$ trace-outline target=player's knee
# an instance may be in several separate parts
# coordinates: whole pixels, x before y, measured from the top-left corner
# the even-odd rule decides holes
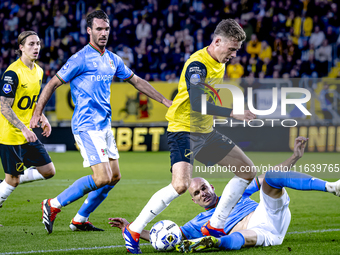
[[[55,174],[56,173],[55,168],[53,163],[50,163],[41,167],[37,167],[38,172],[46,179],[52,178]]]
[[[121,178],[121,174],[119,173],[117,174],[113,174],[112,180],[110,184],[111,185],[115,185],[119,182]]]
[[[48,179],[53,177],[54,176],[56,172],[54,167],[53,165],[48,169],[46,169],[48,170],[42,173],[42,174],[45,179]]]
[[[172,184],[177,193],[180,195],[184,194],[186,192],[190,185],[190,183],[181,183],[177,184]]]
[[[98,189],[99,188],[100,188],[106,185],[111,184],[111,178],[108,176],[99,176],[101,177],[97,177],[93,178],[95,183]]]
[[[257,173],[256,167],[252,164],[250,164],[246,166],[243,167],[248,171],[243,171],[243,176],[241,176],[245,179],[250,181],[254,179]]]

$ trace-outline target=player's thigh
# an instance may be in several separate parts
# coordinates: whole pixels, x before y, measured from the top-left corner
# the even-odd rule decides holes
[[[231,139],[215,130],[210,133],[197,135],[202,138],[204,141],[195,158],[197,160],[207,166],[212,166],[219,162],[228,154],[232,151],[235,145]],[[197,134],[193,134],[192,136],[194,139]]]
[[[280,245],[282,242],[290,224],[291,216],[289,208],[289,197],[286,192],[279,198],[272,198],[265,194],[261,187],[260,194],[260,201],[259,205],[254,212],[247,225],[247,229],[255,231],[257,234],[257,240],[256,245],[268,246],[271,245]]]
[[[0,144],[0,155],[4,169],[5,173],[15,176],[19,175],[24,174],[25,167],[36,166],[42,166],[51,163],[51,160],[49,156],[42,143],[38,140],[33,143],[28,143],[21,145],[6,145]]]
[[[172,168],[175,164],[182,162],[193,164],[194,157],[194,153],[191,149],[190,144],[190,133],[188,132],[167,132],[167,137],[170,154],[171,164]]]
[[[221,160],[217,163],[222,166],[235,166],[235,175],[239,176],[239,177],[247,179],[251,179],[255,177],[256,173],[256,168],[255,168],[253,163],[249,157],[236,145],[235,145],[231,151]]]
[[[82,165],[85,167],[94,166],[101,163],[108,163],[110,158],[114,159],[118,159],[119,155],[116,146],[112,132],[109,128],[104,130],[95,131],[97,130],[86,131],[82,131],[74,135],[75,140],[78,145],[80,149],[81,154],[84,160]]]
[[[22,154],[24,159],[25,166],[34,166],[39,167],[44,166],[50,164],[50,168],[54,165],[49,163],[53,162],[52,161],[49,155],[44,146],[40,141],[39,139],[34,142],[26,143],[21,146],[22,150]]]

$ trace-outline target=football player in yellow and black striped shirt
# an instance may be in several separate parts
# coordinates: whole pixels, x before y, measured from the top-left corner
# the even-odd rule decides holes
[[[0,117],[0,155],[5,174],[5,180],[0,183],[0,207],[7,198],[14,190],[18,184],[38,180],[54,177],[55,169],[48,154],[43,145],[29,126],[30,122],[41,87],[43,75],[43,70],[34,62],[38,57],[40,49],[40,40],[37,34],[33,31],[24,31],[18,37],[19,50],[17,52],[20,57],[7,68],[0,81],[0,108],[1,112]],[[43,135],[47,137],[51,134],[51,127],[46,117],[44,115],[43,120],[40,124],[43,129]],[[24,170],[25,166],[30,168]]]
[[[249,111],[245,111],[243,115],[234,115],[232,109],[217,106],[208,101],[206,111],[208,115],[201,115],[201,102],[202,94],[217,93],[213,87],[224,79],[225,63],[235,56],[246,36],[244,31],[234,19],[222,20],[217,26],[212,41],[209,46],[193,54],[187,61],[182,71],[178,87],[178,93],[167,113],[166,117],[169,122],[168,131],[168,142],[171,154],[172,178],[171,184],[156,193],[151,199],[134,222],[127,227],[135,238],[141,233],[142,229],[174,199],[185,192],[190,185],[194,158],[208,166],[216,164],[223,166],[231,165],[236,167],[235,177],[227,184],[214,214],[210,221],[204,227],[205,234],[218,236],[224,233],[223,228],[230,211],[240,198],[248,185],[256,175],[256,171],[252,168],[253,164],[240,148],[233,143],[229,138],[213,129],[213,115],[231,117],[241,120],[250,120],[256,117]],[[249,172],[241,172],[242,167],[251,167]],[[204,199],[209,202],[212,198],[207,195]]]

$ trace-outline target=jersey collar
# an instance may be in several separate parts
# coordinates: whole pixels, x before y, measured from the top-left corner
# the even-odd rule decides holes
[[[214,65],[218,64],[223,65],[223,64],[214,59],[208,52],[208,46],[204,48],[204,51],[207,56],[207,58],[206,58],[208,61],[209,62],[213,65]]]
[[[207,208],[204,209],[207,211],[208,211],[216,207],[217,206],[220,199],[220,197],[217,197],[217,199],[214,205],[211,206]]]
[[[103,56],[105,52],[105,48],[104,51],[102,51],[93,45],[94,44],[89,43],[90,47],[97,51],[99,54],[100,52],[100,56]]]

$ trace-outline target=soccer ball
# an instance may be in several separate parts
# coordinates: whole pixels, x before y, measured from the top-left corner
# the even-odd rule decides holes
[[[153,225],[153,226],[150,231],[150,241],[152,245],[156,250],[161,251],[166,251],[174,249],[176,245],[180,243],[182,238],[182,234],[180,229],[178,225],[175,223],[169,220],[162,220]]]

